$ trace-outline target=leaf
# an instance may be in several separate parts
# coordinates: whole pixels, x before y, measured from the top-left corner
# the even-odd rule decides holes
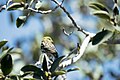
[[[8,11],[15,10],[24,10],[25,4],[19,3],[14,3],[9,6],[7,8]]]
[[[1,69],[3,73],[4,76],[8,75],[12,70],[13,66],[12,58],[10,54],[8,54],[4,56],[1,61]]]
[[[114,26],[115,29],[120,32],[120,26],[116,25],[117,26]]]
[[[21,80],[35,80],[37,79],[31,78],[24,78]]]
[[[44,74],[37,73],[33,73],[33,78],[39,79],[40,80],[44,80],[42,79],[46,80],[45,72]],[[42,76],[42,77],[41,78],[41,76]]]
[[[97,33],[93,38],[92,41],[92,45],[97,45],[95,44],[101,43],[107,40],[112,36],[112,32],[108,30],[102,30],[102,31]]]
[[[1,52],[3,53],[0,55],[0,63],[1,61],[7,54],[8,53],[14,48],[10,48]]]
[[[40,7],[42,6],[42,1],[37,0],[39,1],[35,4],[35,7],[37,10],[41,8]]]
[[[69,72],[79,70],[79,68],[75,68],[67,70],[67,72]]]
[[[43,71],[39,68],[33,65],[27,65],[23,67],[22,66],[21,71],[23,71],[25,73],[30,71],[33,72],[41,74],[43,74]]]
[[[120,19],[117,23],[118,26],[120,26]]]
[[[16,24],[17,28],[18,28],[24,25],[25,21],[27,17],[25,16],[19,16],[16,21]]]
[[[111,42],[115,43],[115,41],[119,43],[120,36],[118,35],[120,35],[120,31],[114,30],[113,34],[110,38],[109,41],[113,41]],[[119,41],[116,41],[117,40]]]
[[[89,6],[90,7],[97,10],[101,10],[104,11],[109,12],[106,7],[102,4],[101,3],[91,2]]]
[[[105,11],[97,11],[93,12],[93,14],[101,18],[110,20],[110,18],[109,14]]]
[[[57,76],[61,75],[66,74],[66,71],[62,70],[58,71],[56,71],[52,73],[52,76]]]
[[[114,15],[119,15],[119,11],[118,6],[119,5],[115,4],[113,10]]]
[[[26,3],[26,0],[11,0],[15,3],[19,3],[23,2]]]
[[[16,75],[11,75],[8,77],[12,80],[20,80],[20,77]]]
[[[33,73],[33,78],[40,79],[41,80],[41,76],[39,74],[35,73]]]
[[[24,76],[30,73],[31,72],[33,72],[33,76],[37,75],[35,74],[39,75],[40,78],[41,76],[44,77],[44,72],[39,68],[33,65],[27,65],[25,66],[20,70],[24,72],[23,76]]]
[[[13,50],[13,47],[7,49],[7,53],[8,53]]]
[[[23,73],[25,74],[20,75],[20,78],[25,78],[27,76],[33,75],[33,78],[40,79],[40,80],[45,77],[44,73],[38,72],[26,71],[28,72]]]
[[[115,4],[116,2],[117,4],[117,0],[113,0]]]
[[[0,41],[0,49],[9,41],[5,40],[2,40],[4,41]]]
[[[20,77],[24,77],[30,74],[34,74],[33,73],[28,71],[28,72],[23,73],[25,74],[20,75]]]
[[[62,60],[64,57],[65,56],[62,56],[58,58],[53,62],[52,66],[51,64],[50,72],[54,72],[59,65]]]
[[[45,56],[44,55],[43,64],[42,62],[42,67],[43,71],[47,71],[48,73],[47,61]]]

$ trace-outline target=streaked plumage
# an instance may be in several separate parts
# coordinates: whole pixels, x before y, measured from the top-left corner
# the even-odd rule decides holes
[[[50,37],[46,36],[48,37],[44,37],[41,43],[41,49],[42,53],[46,53],[49,58],[51,59],[52,57],[57,58],[58,58],[58,54],[56,49],[53,43],[53,41]],[[53,59],[52,58],[52,60],[53,60]]]

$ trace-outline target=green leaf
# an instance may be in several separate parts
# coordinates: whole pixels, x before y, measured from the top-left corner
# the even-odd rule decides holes
[[[45,56],[44,55],[43,64],[42,62],[42,67],[43,71],[47,71],[48,73],[47,61]]]
[[[25,74],[20,75],[21,78],[31,74],[33,74],[33,73],[28,71],[28,72],[23,73]]]
[[[8,53],[13,50],[13,47],[7,49],[7,53]]]
[[[53,62],[52,66],[51,64],[50,72],[54,72],[59,65],[62,60],[64,57],[65,56],[62,56],[58,58]]]
[[[40,8],[42,5],[42,1],[37,0],[39,1],[35,4],[35,8],[37,9],[41,9]]]
[[[14,3],[9,6],[7,8],[8,11],[15,10],[24,10],[25,6],[25,4],[19,3]]]
[[[31,78],[24,78],[21,80],[35,80],[37,79]]]
[[[109,42],[115,43],[113,44],[119,43],[120,35],[120,31],[114,30],[113,34],[110,38],[108,42],[111,41]],[[118,41],[117,42],[117,40],[118,40]]]
[[[115,4],[116,3],[119,2],[117,0],[113,0]]]
[[[118,15],[117,18],[118,18],[117,25],[120,26],[120,15]],[[112,22],[113,22],[113,21],[112,20]]]
[[[81,70],[78,68],[75,68],[67,70],[67,72],[76,71],[77,70]]]
[[[39,73],[33,73],[33,78],[41,80],[45,79],[46,77],[44,74],[39,74]],[[42,78],[41,77],[42,76]],[[42,79],[42,78],[44,78]]]
[[[10,48],[8,49],[7,49],[1,52],[3,53],[0,55],[0,63],[1,61],[7,54],[8,53],[14,48]]]
[[[120,26],[116,25],[117,26],[114,26],[115,29],[120,32]]]
[[[106,7],[102,4],[101,3],[91,2],[89,6],[90,7],[97,10],[101,10],[104,11],[109,12]]]
[[[6,46],[3,46],[1,49],[2,52],[8,49],[10,47]]]
[[[27,17],[25,16],[19,16],[16,21],[16,24],[17,28],[18,28],[24,25],[25,21]]]
[[[24,77],[30,74],[33,74],[34,79],[35,78],[40,78],[38,79],[42,78],[40,77],[45,78],[45,73],[39,68],[33,65],[27,65],[25,66],[20,70],[24,72],[24,74],[20,76],[23,77]]]
[[[11,75],[8,77],[12,80],[20,80],[20,77],[16,75]]]
[[[118,26],[120,26],[120,19],[117,23]]]
[[[15,3],[19,3],[23,2],[26,3],[26,0],[11,0]]]
[[[40,72],[36,72],[29,71],[25,72],[22,76],[21,74],[20,78],[23,78],[29,75],[33,75],[33,78],[36,80],[36,79],[43,80],[41,79],[45,78],[45,76],[43,72],[42,73]]]
[[[56,71],[52,73],[52,76],[57,76],[65,74],[67,72],[64,70],[59,70],[61,71]]]
[[[115,4],[113,10],[114,15],[119,15],[119,11],[118,6],[119,5]]]
[[[2,41],[0,41],[0,49],[9,41],[4,40]]]
[[[13,66],[12,58],[10,54],[7,54],[2,58],[1,63],[1,69],[3,73],[4,76],[8,75],[12,70]]]
[[[107,40],[111,37],[113,33],[111,31],[107,30],[102,30],[102,31],[97,33],[93,38],[92,41],[92,45],[97,45],[95,44],[101,43]]]
[[[110,15],[105,11],[96,11],[94,12],[93,13],[93,14],[101,18],[110,20]]]
[[[39,68],[33,65],[27,65],[23,67],[22,66],[21,71],[25,72],[23,73],[29,72],[31,72],[29,71],[36,73],[43,74],[43,71]]]

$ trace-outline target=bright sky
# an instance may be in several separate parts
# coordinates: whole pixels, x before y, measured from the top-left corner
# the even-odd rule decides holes
[[[36,34],[44,31],[43,30],[43,29],[41,25],[42,23],[37,18],[31,17],[27,23],[26,25],[21,28],[18,29],[16,26],[15,22],[14,21],[11,25],[9,18],[10,18],[8,14],[11,12],[3,11],[0,14],[0,41],[4,39],[7,39],[9,42],[10,46],[14,46],[14,43],[16,39],[19,39],[23,37],[24,35],[24,38],[28,40]],[[79,13],[76,12],[73,14],[72,15],[78,24],[82,24],[86,26],[83,27],[86,27],[86,31],[88,29],[89,31],[94,32],[96,31],[96,27],[95,29],[96,24],[95,23],[96,19],[94,19],[88,16],[86,18],[82,17]],[[74,72],[72,73],[67,73],[71,75],[67,75],[69,76],[68,80],[75,80],[74,76],[75,78],[76,76],[76,80],[77,80],[81,79],[76,75],[79,75],[79,72]],[[103,67],[108,67],[108,69],[111,69],[110,64],[114,64],[117,65],[117,62],[115,61],[113,61],[108,64]],[[15,11],[14,15],[15,19],[20,16],[20,12],[19,11]],[[108,74],[105,79],[108,80],[110,80],[110,78]],[[27,42],[24,46],[29,48],[29,44],[28,46]],[[115,66],[111,68],[116,68],[116,72],[117,70],[116,66]],[[1,0],[0,3],[5,1]],[[115,80],[113,79],[111,78],[111,80]],[[66,21],[68,21],[67,19]],[[71,76],[72,74],[72,78]],[[28,50],[29,52],[29,49]]]

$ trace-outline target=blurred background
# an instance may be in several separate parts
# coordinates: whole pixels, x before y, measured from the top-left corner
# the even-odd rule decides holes
[[[27,15],[28,11],[9,11],[3,10],[0,14],[0,41],[4,39],[8,40],[8,42],[6,46],[13,47],[14,47],[13,53],[17,53],[18,54],[13,54],[14,64],[14,68],[13,73],[19,73],[21,67],[27,64],[33,64],[37,61],[39,60],[39,56],[41,52],[40,48],[40,44],[43,37],[46,36],[51,36],[54,41],[56,47],[59,54],[59,56],[68,54],[70,51],[76,47],[78,42],[81,44],[85,36],[85,35],[80,32],[78,32],[76,28],[73,25],[70,20],[63,11],[59,8],[57,10],[49,14],[43,14],[31,12],[30,16],[27,19],[23,27],[17,28],[16,25],[16,20],[19,16],[26,15]],[[82,57],[79,61],[72,65],[66,68],[67,69],[71,68],[76,67],[80,68],[80,70],[72,72],[66,74],[67,76],[67,80],[120,80],[120,49],[120,45],[119,44],[113,45],[115,44],[104,44],[93,46],[90,43],[87,49]],[[89,7],[89,3],[92,2],[99,2],[103,4],[111,11],[114,5],[113,0],[65,0],[63,5],[71,15],[74,19],[78,25],[79,25],[85,30],[89,32],[96,33],[100,31],[105,27],[106,28],[112,29],[112,25],[108,22],[93,15],[92,14],[93,10]],[[52,9],[52,8],[57,5],[55,4],[49,0],[43,0],[43,1],[41,9],[43,10]],[[66,33],[70,33],[72,32],[74,33],[69,36],[67,36],[63,33],[62,29],[65,28]],[[6,0],[0,0],[0,5],[6,4]],[[120,5],[120,4],[119,0],[118,1],[118,5]],[[120,35],[116,35],[117,38]],[[60,1],[62,0],[57,0]]]

